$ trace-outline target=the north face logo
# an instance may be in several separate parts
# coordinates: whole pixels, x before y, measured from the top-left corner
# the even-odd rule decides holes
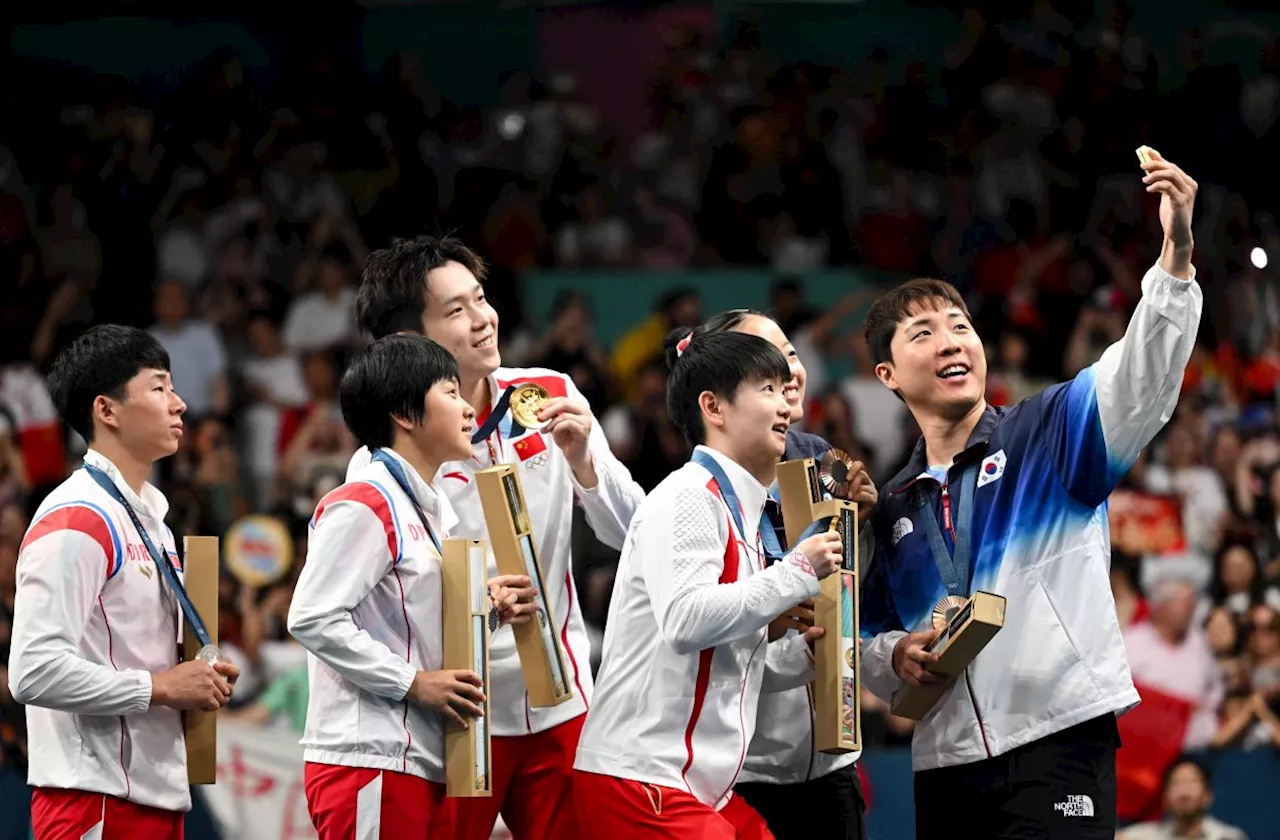
[[[1054,804],[1054,810],[1066,817],[1091,817],[1095,816],[1094,803],[1089,795],[1069,795],[1065,801]]]
[[[891,533],[891,538],[892,542],[895,546],[907,535],[913,532],[913,523],[908,517],[901,517],[895,524]]]

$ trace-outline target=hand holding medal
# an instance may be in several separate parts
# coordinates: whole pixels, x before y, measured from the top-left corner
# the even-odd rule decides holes
[[[552,397],[546,389],[535,383],[527,383],[517,387],[510,395],[510,413],[515,422],[527,430],[542,430],[550,434],[576,472],[585,468],[589,462],[589,438],[592,427],[592,416],[589,408],[583,401],[564,397]],[[594,482],[582,482],[594,487]]]
[[[819,472],[819,479],[825,489],[834,497],[858,503],[859,520],[867,520],[878,501],[878,491],[863,463],[859,461],[855,461],[843,450],[832,448],[822,456]]]
[[[527,383],[518,387],[511,393],[510,402],[511,415],[520,426],[527,430],[540,430],[548,425],[550,418],[545,420],[540,417],[541,410],[551,398],[549,392],[540,385],[533,383]]]

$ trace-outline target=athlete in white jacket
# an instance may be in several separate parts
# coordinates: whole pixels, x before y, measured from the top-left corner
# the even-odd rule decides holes
[[[863,821],[864,802],[855,764],[861,753],[829,754],[817,751],[814,734],[814,708],[811,686],[763,694],[758,708],[756,731],[734,791],[762,815],[777,840],[859,840],[865,836]],[[804,416],[807,372],[792,343],[776,322],[766,314],[746,309],[737,309],[719,313],[697,329],[697,334],[732,331],[759,336],[774,345],[788,362],[791,378],[783,389],[792,413],[783,460],[819,458],[833,447],[823,438],[797,430],[794,424]],[[859,505],[859,518],[866,521],[878,501],[875,485],[860,464],[855,464],[855,470],[842,494]],[[803,622],[795,622],[796,610],[788,610],[771,624],[771,638],[778,632],[797,633],[806,628]],[[781,546],[787,544],[775,484],[769,490],[774,499],[766,503]],[[863,527],[863,570],[868,570],[874,544],[869,527]],[[800,613],[812,624],[811,608]],[[806,813],[806,820],[796,820],[796,813]]]
[[[700,443],[691,462],[655,487],[632,521],[615,580],[595,703],[588,713],[576,761],[575,799],[580,823],[602,837],[771,837],[761,818],[732,792],[754,732],[760,692],[789,689],[813,680],[807,643],[822,633],[811,627],[805,635],[767,643],[767,625],[780,613],[817,594],[819,581],[840,566],[840,538],[830,531],[809,538],[784,559],[766,568],[759,530],[769,481],[783,452],[791,412],[782,388],[791,377],[781,353],[759,337],[729,332],[700,336],[679,345],[668,387],[669,413],[691,442]]]
[[[518,464],[547,588],[544,597],[566,649],[574,697],[549,709],[530,707],[512,633],[502,630],[492,636],[490,694],[493,761],[493,797],[448,800],[432,830],[440,835],[472,840],[489,839],[499,811],[517,840],[579,837],[570,800],[572,763],[584,714],[591,700],[590,645],[573,580],[571,557],[572,512],[575,499],[582,504],[588,522],[602,542],[620,549],[633,512],[645,495],[611,451],[588,406],[568,376],[550,370],[500,368],[498,319],[481,286],[485,266],[477,255],[456,239],[425,237],[397,241],[373,254],[367,263],[357,301],[359,324],[375,337],[403,331],[420,332],[438,342],[458,360],[463,396],[476,410],[483,429],[506,387],[527,382],[539,383],[553,397],[543,409],[544,429],[530,431],[513,425],[507,413],[492,419],[493,430],[458,459],[441,465],[434,485],[448,498],[458,516],[456,536],[489,539],[473,477],[475,472],[502,463]],[[352,459],[351,472],[360,469],[370,456],[363,449]]]
[[[1110,588],[1106,498],[1173,413],[1197,332],[1203,300],[1191,263],[1195,182],[1155,152],[1143,167],[1148,191],[1158,193],[1165,238],[1160,260],[1143,278],[1142,295],[1124,337],[1075,377],[1004,409],[986,405],[986,357],[960,294],[942,281],[914,280],[882,296],[868,313],[867,332],[881,382],[903,397],[923,432],[909,466],[885,486],[874,519],[877,556],[862,592],[863,684],[887,701],[905,685],[938,680],[926,672],[937,656],[924,647],[936,636],[931,616],[946,610],[949,600],[985,590],[1007,598],[1004,626],[919,723],[913,737],[917,836],[923,840],[953,837],[959,828],[976,837],[1115,837],[1117,717],[1140,701],[1129,672]]]
[[[27,710],[33,831],[42,840],[89,837],[153,840],[181,837],[184,813],[191,807],[180,709],[217,710],[228,701],[237,672],[231,663],[177,662],[181,628],[178,605],[156,564],[163,561],[181,571],[173,536],[163,522],[169,506],[163,494],[145,481],[155,461],[175,453],[182,431],[183,402],[172,389],[168,355],[149,333],[109,324],[89,330],[58,356],[48,380],[59,413],[90,445],[84,464],[42,501],[20,547],[9,669],[10,692]],[[126,504],[147,533],[138,532]],[[147,542],[164,557],[152,557]],[[114,490],[103,487],[92,470]]]
[[[310,695],[304,739],[308,809],[321,839],[423,837],[444,795],[444,717],[462,724],[481,713],[482,683],[473,671],[442,671],[441,540],[449,536],[454,520],[447,502],[421,475],[433,476],[440,462],[469,449],[474,412],[459,395],[456,363],[442,348],[422,336],[390,336],[375,343],[353,362],[341,381],[340,398],[345,421],[355,436],[376,452],[373,461],[319,502],[311,526],[307,559],[290,606],[289,631],[308,651]],[[517,595],[507,586],[528,587],[527,577],[490,580],[495,606],[508,607]]]

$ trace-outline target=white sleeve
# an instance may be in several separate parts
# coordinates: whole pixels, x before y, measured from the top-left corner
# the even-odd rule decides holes
[[[285,348],[291,351],[301,351],[306,349],[311,345],[307,333],[308,325],[301,316],[300,306],[306,299],[305,297],[297,300],[287,310],[281,334],[281,341]]]
[[[357,626],[351,613],[392,569],[394,562],[382,522],[376,513],[365,505],[353,500],[338,500],[324,505],[309,536],[307,556],[288,613],[288,631],[301,645],[351,683],[370,693],[398,701],[405,697],[417,672],[411,664]]]
[[[863,685],[876,696],[886,702],[891,702],[894,694],[904,684],[893,669],[892,657],[898,641],[908,634],[903,630],[884,632],[869,638],[864,638],[862,642],[861,662],[862,668],[861,677]]]
[[[225,375],[227,367],[225,350],[221,338],[212,326],[207,326],[206,335],[208,358],[204,361],[211,373],[221,376]]]
[[[704,487],[679,490],[669,508],[656,512],[635,535],[638,544],[635,552],[641,564],[643,578],[663,640],[679,654],[692,653],[733,641],[763,628],[782,611],[818,594],[819,581],[803,557],[794,552],[765,570],[740,581],[722,583],[725,547],[730,536],[727,514],[720,500]]]
[[[120,716],[145,713],[151,705],[152,681],[150,673],[140,669],[117,671],[114,667],[86,660],[80,653],[82,635],[108,576],[108,558],[102,546],[86,533],[68,529],[52,530],[24,544],[19,557],[9,668],[10,690],[17,702],[80,715]]]
[[[766,648],[766,652],[762,690],[767,693],[784,691],[803,686],[812,682],[815,676],[813,657],[808,644],[799,633],[769,643]]]
[[[588,444],[598,481],[597,485],[590,489],[582,487],[569,471],[575,492],[581,502],[586,520],[599,540],[615,550],[621,550],[633,515],[645,497],[644,491],[634,480],[627,469],[612,452],[599,420],[592,414],[592,423]],[[568,397],[581,401],[585,400],[572,381],[567,381]]]
[[[1142,295],[1124,336],[1104,352],[1100,360],[1067,382],[1049,388],[1027,402],[1038,401],[1041,427],[1039,436],[1050,450],[1051,460],[1064,486],[1076,500],[1093,507],[1100,505],[1129,470],[1141,451],[1173,415],[1197,334],[1203,305],[1203,294],[1195,280],[1177,279],[1155,264],[1142,280]]]

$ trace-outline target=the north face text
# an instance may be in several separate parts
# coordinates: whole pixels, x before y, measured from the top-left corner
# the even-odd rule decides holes
[[[1054,804],[1054,810],[1067,817],[1094,817],[1094,805],[1092,799],[1087,795],[1069,795],[1065,801]]]

